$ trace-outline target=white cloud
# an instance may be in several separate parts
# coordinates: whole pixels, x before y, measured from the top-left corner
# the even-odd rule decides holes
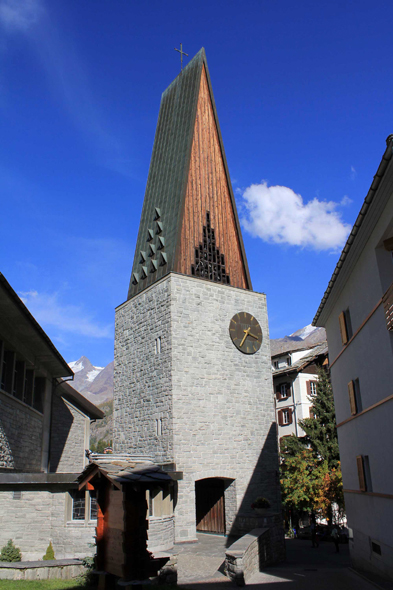
[[[354,201],[351,199],[346,195],[344,195],[344,196],[340,202],[340,205],[346,207],[344,206],[348,206]]]
[[[41,3],[37,0],[0,0],[0,21],[8,30],[21,31],[26,31],[38,21],[43,11]]]
[[[113,338],[113,327],[110,325],[102,326],[97,322],[84,310],[82,306],[64,304],[59,301],[59,293],[40,293],[33,291],[19,293],[20,297],[39,324],[45,328],[49,327],[56,328],[63,332],[71,333],[94,338]],[[56,336],[57,340],[62,336]]]
[[[343,222],[340,215],[336,210],[338,204],[334,202],[320,201],[316,198],[305,204],[302,197],[291,189],[283,186],[268,186],[266,182],[249,186],[243,193],[243,209],[242,224],[250,234],[267,242],[306,247],[319,251],[324,250],[336,250],[342,247],[350,231],[351,226]]]

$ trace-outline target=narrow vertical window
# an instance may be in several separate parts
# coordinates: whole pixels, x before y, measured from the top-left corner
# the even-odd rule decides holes
[[[155,340],[155,354],[160,354],[161,352],[161,337],[157,337]]]
[[[341,312],[339,316],[339,321],[340,331],[342,343],[344,345],[346,345],[348,341],[348,337],[347,328],[345,320],[345,312]]]
[[[352,327],[349,308],[339,314],[339,322],[342,345],[346,345],[353,335],[352,331]]]
[[[370,464],[369,460],[369,456],[365,455],[364,457],[363,455],[364,476],[365,480],[366,491],[370,492],[374,491],[373,490],[371,475]]]
[[[350,405],[351,415],[356,415],[358,411],[357,406],[355,392],[354,382],[352,379],[348,384],[348,389],[349,399]]]
[[[161,417],[160,418],[156,418],[155,423],[156,421],[156,436],[158,437],[162,436],[162,425],[163,421]]]
[[[366,484],[364,470],[363,456],[361,455],[360,455],[356,457],[357,465],[358,472],[359,486],[360,491],[366,491]]]

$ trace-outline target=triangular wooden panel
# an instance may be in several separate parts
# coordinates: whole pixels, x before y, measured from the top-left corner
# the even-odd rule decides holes
[[[204,234],[208,222],[213,231],[214,241],[213,245],[225,259],[224,280],[221,280],[221,274],[216,275],[220,282],[244,289],[250,288],[247,278],[247,272],[244,264],[238,227],[236,221],[226,169],[209,89],[205,67],[203,66],[201,76],[188,177],[175,270],[181,274],[195,275],[196,250],[204,241]]]

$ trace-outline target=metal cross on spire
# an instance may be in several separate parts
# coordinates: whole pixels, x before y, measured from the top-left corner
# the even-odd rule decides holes
[[[180,50],[176,48],[173,48],[181,54],[181,72],[183,68],[183,55],[186,55],[188,58],[188,54],[182,51],[182,43],[180,43]]]

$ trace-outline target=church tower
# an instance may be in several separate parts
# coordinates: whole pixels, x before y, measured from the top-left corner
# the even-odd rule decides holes
[[[157,526],[174,536],[178,542],[196,540],[196,530],[226,533],[244,533],[258,526],[267,526],[278,531],[281,519],[277,448],[266,299],[264,294],[253,292],[222,140],[205,53],[203,48],[163,93],[161,104],[127,300],[116,309],[114,416],[114,451],[146,456],[160,464],[171,464],[181,473],[174,499],[174,513],[164,518],[150,506],[150,532]],[[271,504],[267,516],[257,517],[250,506],[258,496],[265,496]]]

